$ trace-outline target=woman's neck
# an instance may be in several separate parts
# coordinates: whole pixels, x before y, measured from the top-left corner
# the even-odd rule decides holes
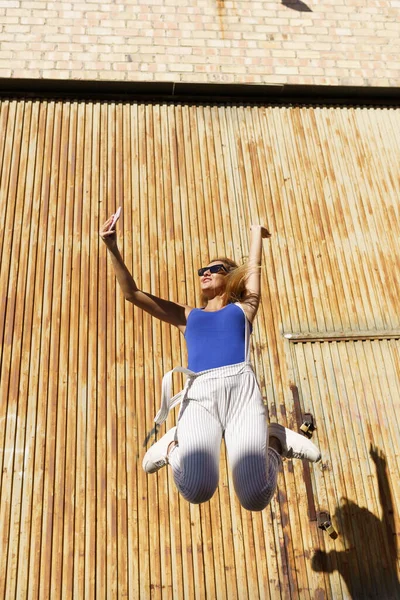
[[[204,309],[206,311],[210,311],[210,312],[219,310],[225,306],[225,300],[223,295],[219,295],[207,301],[207,304]]]

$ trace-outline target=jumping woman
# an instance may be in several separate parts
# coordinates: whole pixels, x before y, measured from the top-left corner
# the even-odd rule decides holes
[[[249,258],[247,264],[239,266],[227,257],[217,258],[198,270],[203,307],[196,308],[159,298],[139,289],[123,261],[117,246],[115,224],[118,219],[113,216],[103,224],[100,234],[109,252],[117,280],[127,300],[151,315],[178,328],[185,338],[188,352],[188,368],[174,369],[187,374],[184,390],[170,400],[171,372],[164,376],[161,408],[155,420],[159,424],[165,421],[171,407],[180,402],[181,406],[176,427],[172,427],[161,439],[153,444],[144,456],[143,467],[147,473],[153,473],[166,465],[170,465],[176,485],[186,500],[196,504],[210,500],[218,485],[221,441],[224,437],[235,489],[242,506],[249,511],[261,511],[267,506],[275,492],[281,457],[305,459],[316,463],[321,457],[318,448],[308,439],[275,423],[266,424],[266,408],[249,358],[250,334],[260,301],[262,239],[270,236],[268,231],[260,225],[252,225]]]

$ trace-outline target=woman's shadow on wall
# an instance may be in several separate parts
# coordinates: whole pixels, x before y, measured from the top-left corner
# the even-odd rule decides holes
[[[337,509],[334,515],[334,521],[337,525],[346,542],[346,550],[325,552],[320,550],[316,552],[312,560],[312,567],[314,571],[331,573],[337,570],[345,580],[349,592],[353,600],[365,600],[371,598],[376,598],[380,600],[400,599],[400,584],[397,573],[397,540],[395,527],[394,508],[388,475],[385,455],[375,447],[370,446],[370,455],[375,465],[379,489],[379,495],[382,511],[381,520],[365,508],[360,507],[351,501],[345,498],[341,507]]]

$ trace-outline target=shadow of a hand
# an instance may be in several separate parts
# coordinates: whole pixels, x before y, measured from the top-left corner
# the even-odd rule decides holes
[[[386,468],[386,458],[384,453],[376,446],[371,443],[370,446],[370,455],[376,466],[380,466],[381,467]]]

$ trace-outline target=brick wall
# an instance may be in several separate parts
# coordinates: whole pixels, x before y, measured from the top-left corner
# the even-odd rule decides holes
[[[0,77],[108,80],[243,83],[276,83],[334,85],[400,86],[400,0],[219,0],[88,0],[84,1],[0,0]]]

